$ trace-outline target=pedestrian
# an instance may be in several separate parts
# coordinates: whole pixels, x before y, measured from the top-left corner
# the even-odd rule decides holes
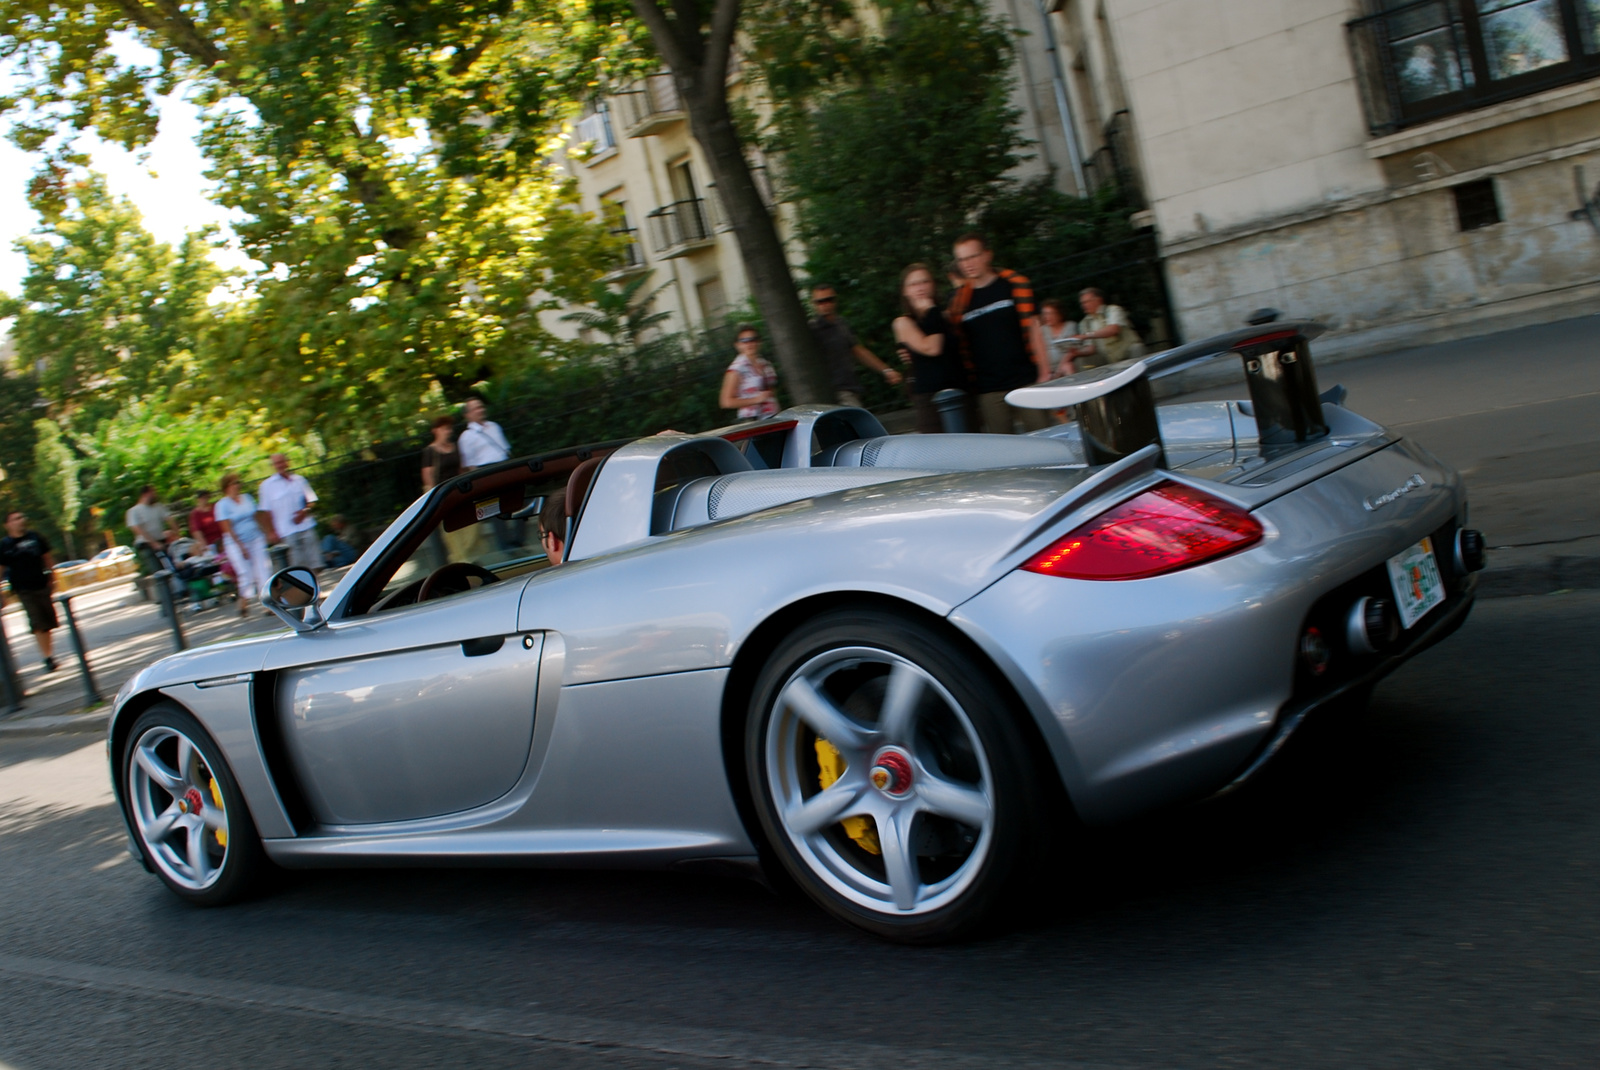
[[[1079,371],[1143,356],[1142,342],[1124,308],[1108,303],[1104,292],[1098,288],[1088,287],[1079,293],[1079,303],[1084,313],[1078,324],[1075,341],[1080,345],[1074,352]]]
[[[52,633],[59,623],[52,596],[54,563],[47,540],[39,532],[27,528],[27,515],[19,510],[12,510],[5,516],[5,538],[0,539],[0,566],[12,592],[23,606],[29,626],[40,652],[44,671],[55,672]]]
[[[262,482],[258,490],[257,521],[270,543],[282,542],[288,547],[290,566],[319,570],[324,566],[316,534],[316,522],[311,512],[319,499],[304,477],[292,472],[290,461],[284,453],[276,453],[269,458],[275,472]]]
[[[1043,410],[1013,407],[1004,402],[1008,391],[1052,378],[1047,347],[1035,313],[1033,291],[1027,278],[1013,271],[993,268],[993,253],[982,236],[970,232],[955,240],[954,253],[965,282],[952,301],[950,320],[958,327],[971,366],[983,432],[1012,434],[1017,423],[1028,431],[1043,429],[1051,424],[1049,414]]]
[[[911,375],[911,396],[918,433],[938,433],[945,430],[932,395],[949,388],[964,389],[967,381],[950,325],[936,298],[937,284],[931,268],[922,263],[913,263],[902,271],[900,286],[902,314],[893,321],[892,328],[897,342],[910,355]]]
[[[222,546],[234,573],[241,617],[248,617],[250,603],[266,589],[271,570],[270,556],[266,536],[259,524],[257,502],[243,490],[242,480],[238,474],[230,472],[223,476],[220,486],[222,496],[213,510],[222,536]]]
[[[462,410],[468,424],[457,438],[460,471],[465,471],[508,460],[511,451],[508,438],[498,424],[487,419],[487,407],[480,397],[468,398]],[[499,550],[507,552],[515,550],[521,546],[523,534],[522,520],[510,521],[497,513],[489,518],[495,541]],[[435,424],[435,443],[439,436],[437,418]]]
[[[1050,353],[1052,369],[1052,378],[1058,378],[1075,373],[1075,367],[1072,352],[1076,349],[1075,338],[1079,329],[1077,323],[1067,318],[1063,301],[1056,298],[1047,298],[1040,303],[1040,316],[1042,332]]]
[[[188,517],[188,525],[191,538],[197,543],[197,552],[202,554],[208,550],[220,546],[221,530],[214,517],[214,508],[209,490],[201,489],[194,493],[194,505]]]
[[[360,555],[356,545],[359,538],[354,528],[347,523],[342,515],[336,514],[329,519],[329,531],[321,540],[320,548],[327,566],[331,568],[341,568],[354,563]]]
[[[903,381],[900,373],[887,365],[858,341],[851,327],[837,313],[838,297],[834,286],[821,282],[811,287],[811,298],[816,315],[809,325],[828,366],[837,403],[853,407],[863,407],[855,367],[857,362],[871,368],[893,387]]]
[[[424,489],[430,489],[458,475],[462,469],[462,452],[454,438],[454,419],[448,415],[440,415],[433,420],[431,427],[431,442],[422,450],[421,463],[421,481]]]
[[[167,544],[178,536],[172,524],[170,513],[160,501],[155,486],[147,484],[141,487],[137,501],[125,514],[125,523],[134,536],[135,550],[147,569],[147,575],[167,569],[166,550]]]
[[[720,408],[735,409],[739,419],[757,419],[774,414],[780,410],[776,399],[777,377],[774,367],[760,355],[761,337],[755,326],[741,323],[735,333],[737,355],[724,374],[719,400]]]

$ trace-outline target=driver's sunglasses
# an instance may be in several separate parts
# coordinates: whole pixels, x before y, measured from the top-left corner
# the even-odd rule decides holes
[[[819,304],[832,304],[837,302],[837,297],[833,295],[829,295],[827,296],[819,296],[814,298],[814,303]]]
[[[760,337],[755,335],[750,336],[742,336],[735,340],[740,344],[748,344],[760,342]]]

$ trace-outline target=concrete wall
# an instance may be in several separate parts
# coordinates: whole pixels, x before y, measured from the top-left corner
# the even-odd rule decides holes
[[[1366,131],[1343,26],[1353,13],[1347,0],[1105,0],[1131,109],[1137,121],[1148,196],[1163,240],[1175,241],[1382,188],[1383,174],[1363,150]]]
[[[1146,190],[1164,250],[1174,305],[1184,336],[1196,338],[1238,325],[1250,311],[1265,306],[1327,322],[1336,332],[1320,348],[1375,348],[1576,314],[1600,307],[1600,235],[1586,222],[1573,220],[1576,166],[1600,182],[1600,79],[1563,87],[1378,138],[1368,132],[1344,25],[1359,9],[1345,0],[1094,0],[1107,15],[1135,124]],[[1496,185],[1502,223],[1463,232],[1452,187],[1485,178]]]

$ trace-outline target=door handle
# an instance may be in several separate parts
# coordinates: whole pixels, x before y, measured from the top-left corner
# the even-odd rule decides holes
[[[462,653],[467,657],[478,657],[490,655],[500,650],[505,642],[504,636],[492,636],[461,641]]]

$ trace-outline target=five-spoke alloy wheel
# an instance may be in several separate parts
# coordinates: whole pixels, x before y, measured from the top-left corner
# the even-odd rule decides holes
[[[934,627],[887,611],[832,612],[814,619],[780,644],[757,683],[747,738],[747,767],[767,839],[791,876],[817,901],[840,917],[891,938],[914,942],[956,938],[983,924],[1013,881],[1040,821],[1037,782],[1014,707],[982,665]]]
[[[150,865],[167,886],[186,900],[202,905],[215,905],[235,899],[247,891],[264,862],[260,844],[235,782],[205,730],[191,715],[171,703],[160,703],[144,713],[130,730],[122,764],[124,799],[138,845]]]

